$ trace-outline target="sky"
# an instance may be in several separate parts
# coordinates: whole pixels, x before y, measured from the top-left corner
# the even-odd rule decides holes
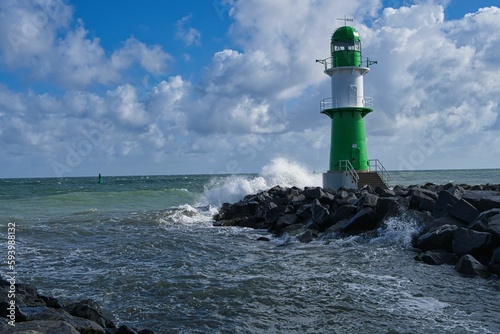
[[[330,79],[315,60],[329,58],[331,33],[345,23],[337,18],[348,17],[360,34],[364,56],[377,61],[364,78],[365,96],[374,98],[374,111],[365,117],[368,153],[369,159],[379,159],[388,170],[500,168],[500,11],[497,0],[275,0],[190,0],[176,1],[150,0],[1,0],[0,5],[0,177],[62,177],[104,175],[230,174],[259,172],[273,160],[282,157],[301,164],[310,171],[324,171],[328,168],[331,120],[319,112],[319,100],[331,96]]]

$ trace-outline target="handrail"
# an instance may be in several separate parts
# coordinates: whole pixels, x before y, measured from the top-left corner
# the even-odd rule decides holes
[[[324,110],[343,107],[359,107],[358,104],[351,104],[347,106],[343,106],[339,105],[339,98],[337,97],[331,97],[327,98],[324,98],[324,99],[320,101],[320,112],[324,111]],[[373,98],[369,97],[357,96],[356,99],[362,107],[366,107],[370,108],[373,107]]]
[[[359,180],[359,176],[358,174],[352,165],[349,160],[339,160],[339,167],[340,171],[346,171],[351,177],[355,184],[357,185],[357,184]]]
[[[319,63],[323,64],[325,68],[325,71],[330,68],[334,67],[333,64],[332,57],[327,57],[329,58],[321,59],[316,59],[316,62]],[[368,57],[361,57],[361,64],[362,66],[364,62],[365,64],[364,68],[365,67],[367,67],[367,68],[374,64],[376,64],[379,62],[370,60]]]
[[[390,175],[378,159],[370,159],[369,161],[368,159],[369,169],[370,171],[374,171],[378,173],[379,174],[386,185],[389,186],[390,180]]]

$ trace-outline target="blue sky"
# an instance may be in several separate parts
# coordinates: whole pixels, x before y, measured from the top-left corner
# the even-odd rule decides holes
[[[328,167],[330,119],[319,113],[319,101],[331,95],[329,79],[314,60],[328,57],[330,35],[342,22],[335,19],[345,15],[352,17],[362,39],[364,55],[379,61],[365,77],[365,95],[374,98],[374,112],[365,117],[369,158],[378,158],[390,170],[411,169],[496,168],[500,166],[500,129],[498,97],[500,93],[500,10],[494,1],[433,0],[397,1],[360,0],[346,1],[281,0],[272,2],[263,0],[170,1],[96,0],[8,0],[0,2],[0,177],[164,174],[259,172],[275,158],[282,157],[304,165],[308,170],[323,171]]]

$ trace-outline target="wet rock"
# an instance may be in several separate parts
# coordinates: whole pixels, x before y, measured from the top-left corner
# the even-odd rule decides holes
[[[438,197],[435,203],[434,209],[432,212],[432,216],[436,218],[439,218],[447,215],[448,208],[452,207],[452,206],[460,200],[462,196],[445,190],[443,190],[438,192]]]
[[[500,208],[500,193],[496,191],[490,190],[484,190],[480,191],[472,190],[468,190],[464,192],[463,198],[473,205],[477,210],[481,212],[489,210],[495,208]]]
[[[329,210],[320,203],[318,199],[315,199],[312,204],[311,207],[312,218],[314,222],[321,224],[322,223],[329,217]]]
[[[500,240],[500,214],[490,218],[488,224],[488,232],[490,232],[495,238],[497,242]]]
[[[411,194],[409,202],[409,209],[412,209],[420,211],[425,211],[432,212],[434,209],[435,201],[434,197],[436,197],[435,193],[420,188],[418,189],[411,190]]]
[[[461,199],[449,208],[448,211],[449,215],[453,217],[463,221],[469,224],[473,223],[479,215],[479,211],[475,207],[465,200]]]
[[[106,334],[104,328],[100,326],[96,323],[90,320],[70,315],[69,313],[62,309],[57,309],[47,308],[43,310],[43,311],[32,316],[32,321],[41,320],[63,321],[69,324],[74,328],[80,333],[89,334]]]
[[[317,236],[318,235],[310,230],[307,230],[297,236],[297,240],[302,243],[308,243],[314,240]]]
[[[466,254],[461,257],[455,266],[455,270],[461,274],[465,276],[476,276],[489,277],[490,273],[487,267],[482,264],[476,259],[472,255]]]
[[[467,227],[467,224],[463,221],[450,216],[445,216],[433,220],[427,224],[428,231],[429,230],[431,230],[440,226],[447,225],[453,225],[459,227]]]
[[[488,269],[493,273],[497,275],[500,275],[500,247],[498,248],[496,248],[493,252],[489,263],[488,264]]]
[[[125,325],[121,325],[115,333],[116,334],[138,334],[138,332],[131,328]]]
[[[395,191],[389,189],[385,189],[380,187],[376,187],[374,190],[375,193],[380,197],[392,197],[396,196],[396,195]]]
[[[444,225],[436,228],[422,235],[417,239],[416,243],[416,247],[425,251],[439,249],[449,252],[453,252],[452,242],[455,234],[458,229],[458,227],[454,225]]]
[[[358,212],[355,216],[344,222],[340,228],[343,233],[358,233],[367,231],[371,230],[375,228],[379,222],[373,209],[369,207],[366,207]]]
[[[372,194],[368,193],[363,195],[354,203],[360,210],[367,207],[374,208],[376,208],[379,200],[379,196]]]
[[[446,264],[453,265],[457,263],[458,257],[454,254],[448,252],[437,250],[431,250],[421,254],[420,258],[422,262],[423,262],[430,265],[439,265]]]
[[[114,323],[109,319],[102,315],[102,310],[96,302],[92,300],[84,300],[79,302],[71,304],[63,308],[69,313],[69,314],[78,317],[90,320],[96,323],[100,326],[104,328],[115,328]]]
[[[452,242],[453,253],[459,256],[467,254],[472,254],[485,249],[490,245],[491,237],[490,233],[474,231],[474,230],[463,228],[459,228],[455,233]]]
[[[13,334],[17,333],[30,334],[82,334],[76,330],[76,329],[66,322],[58,320],[40,320],[36,321],[32,321],[20,323],[16,323],[15,327],[8,325],[0,328],[1,334]]]

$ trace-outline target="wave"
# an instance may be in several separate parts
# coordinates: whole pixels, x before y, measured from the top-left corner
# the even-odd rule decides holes
[[[207,205],[220,207],[224,202],[237,202],[247,195],[257,193],[271,188],[275,186],[290,187],[295,186],[301,188],[308,186],[321,186],[321,175],[310,171],[303,165],[297,162],[281,157],[276,157],[268,165],[264,166],[258,175],[234,175],[227,177],[216,177],[211,179],[205,187],[204,195],[201,202]]]

